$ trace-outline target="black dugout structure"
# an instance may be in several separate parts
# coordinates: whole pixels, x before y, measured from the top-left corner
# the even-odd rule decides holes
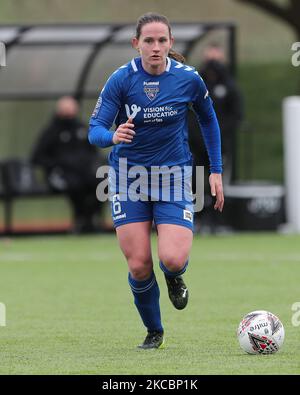
[[[136,55],[136,51],[132,49],[130,43],[135,31],[135,25],[70,24],[66,25],[52,25],[18,26],[0,26],[0,42],[5,43],[6,49],[7,68],[1,70],[0,79],[0,100],[43,100],[56,99],[64,95],[71,95],[80,100],[84,98],[95,98],[99,93],[99,88],[103,85],[109,74]],[[195,66],[201,64],[201,47],[213,42],[223,46],[227,57],[230,70],[235,74],[236,64],[235,42],[236,28],[233,23],[174,23],[171,28],[175,39],[175,49],[182,53],[188,60],[192,59]]]

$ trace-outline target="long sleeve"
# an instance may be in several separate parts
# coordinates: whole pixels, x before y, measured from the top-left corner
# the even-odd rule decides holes
[[[195,99],[192,103],[193,107],[192,107],[196,115],[201,128],[202,133],[205,144],[208,154],[210,162],[210,169],[211,173],[222,173],[222,166],[221,143],[221,136],[219,124],[216,115],[215,111],[213,107],[212,102],[207,89],[202,79],[199,76],[198,83],[198,93]]]
[[[119,82],[115,72],[108,80],[101,92],[93,113],[90,119],[88,139],[90,143],[102,148],[108,147],[113,145],[113,133],[109,130],[113,124],[121,106],[121,91]]]

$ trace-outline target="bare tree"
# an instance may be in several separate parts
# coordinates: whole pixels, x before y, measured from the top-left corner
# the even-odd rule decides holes
[[[295,31],[297,39],[300,41],[300,0],[286,0],[286,6],[281,5],[275,0],[235,0],[240,3],[253,5],[270,14],[277,17],[288,24]]]

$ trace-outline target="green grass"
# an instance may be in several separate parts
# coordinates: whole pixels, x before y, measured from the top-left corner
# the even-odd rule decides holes
[[[0,328],[0,374],[274,374],[300,374],[299,327],[293,327],[291,323],[293,303],[299,300],[300,257],[299,246],[300,236],[282,236],[269,234],[245,235],[232,236],[195,237],[190,266],[185,276],[191,292],[189,306],[183,311],[176,311],[169,302],[163,278],[156,261],[156,272],[161,290],[161,307],[166,336],[166,349],[145,351],[136,349],[136,345],[144,339],[145,331],[136,312],[127,282],[127,268],[114,236],[0,239],[0,301],[6,305],[7,326]],[[278,315],[284,324],[286,331],[285,344],[278,354],[266,356],[247,355],[239,347],[235,334],[239,321],[245,313],[258,309],[267,309]],[[153,248],[155,257],[155,238]]]

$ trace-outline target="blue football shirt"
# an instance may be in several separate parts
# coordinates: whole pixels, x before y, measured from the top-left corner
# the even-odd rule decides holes
[[[210,171],[216,173],[222,173],[221,145],[220,130],[214,109],[206,87],[202,79],[194,68],[171,59],[167,58],[166,70],[160,75],[153,75],[146,72],[142,66],[141,58],[134,58],[132,61],[122,66],[111,75],[101,92],[95,108],[90,120],[89,139],[90,143],[104,148],[112,145],[113,132],[109,130],[113,124],[119,125],[126,122],[129,117],[133,118],[135,135],[131,143],[122,143],[114,145],[109,157],[110,164],[117,168],[120,158],[126,158],[129,165],[140,165],[145,167],[183,165],[191,162],[191,154],[188,143],[188,131],[187,116],[189,108],[193,109],[199,121],[210,160]]]

